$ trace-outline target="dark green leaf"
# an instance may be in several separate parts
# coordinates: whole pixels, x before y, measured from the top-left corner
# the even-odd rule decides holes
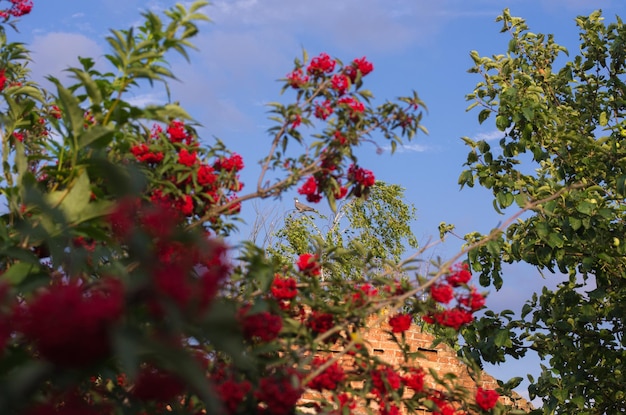
[[[491,113],[491,110],[487,109],[482,109],[478,116],[478,120],[481,125],[487,118],[488,118]]]

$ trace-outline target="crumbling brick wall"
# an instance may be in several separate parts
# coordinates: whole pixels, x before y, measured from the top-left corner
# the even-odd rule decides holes
[[[434,337],[417,325],[413,325],[405,334],[411,352],[420,351],[423,357],[418,363],[427,371],[431,368],[441,374],[452,373],[457,376],[457,382],[473,394],[478,386],[485,389],[496,389],[498,385],[496,379],[486,373],[482,374],[479,384],[477,385],[470,375],[467,366],[458,359],[455,350],[446,345],[442,344],[432,347]],[[377,325],[378,318],[372,318],[372,323],[367,332],[362,335],[371,353],[390,364],[401,363],[402,353],[387,332],[391,329],[385,321]],[[503,403],[512,405],[514,409],[529,411],[533,408],[531,404],[517,394],[512,400],[503,397]]]
[[[444,344],[440,344],[434,347],[432,346],[434,338],[430,333],[423,331],[418,325],[412,325],[410,330],[404,333],[410,346],[410,352],[420,351],[423,358],[419,360],[419,364],[427,373],[430,368],[441,374],[452,373],[457,376],[457,383],[465,388],[473,394],[478,386],[485,389],[496,389],[498,385],[496,379],[486,373],[482,374],[479,384],[477,385],[470,375],[467,366],[458,359],[455,350]],[[390,328],[384,319],[373,317],[370,321],[368,328],[362,335],[363,340],[371,353],[390,364],[402,363],[403,356],[395,342],[391,339],[389,334]],[[501,398],[502,402],[510,406],[514,409],[520,409],[528,412],[533,409],[532,405],[520,396],[516,394],[512,400],[505,397]],[[429,411],[423,411],[423,415],[428,415]],[[432,383],[426,386],[434,386]],[[362,412],[357,410],[356,413]]]

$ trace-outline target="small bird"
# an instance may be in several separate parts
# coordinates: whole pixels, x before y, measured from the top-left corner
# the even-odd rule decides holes
[[[306,212],[314,212],[319,214],[319,212],[315,209],[300,202],[297,197],[294,197],[295,204],[295,208],[301,213]]]

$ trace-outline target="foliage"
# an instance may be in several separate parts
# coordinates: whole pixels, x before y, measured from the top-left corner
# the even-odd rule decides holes
[[[276,257],[283,264],[291,263],[299,255],[306,252],[315,252],[322,246],[329,254],[325,277],[362,281],[368,267],[376,267],[382,272],[387,267],[399,262],[408,246],[417,250],[418,244],[409,224],[415,219],[415,207],[407,204],[403,201],[404,189],[399,186],[377,181],[371,189],[367,198],[354,198],[340,204],[333,217],[329,218],[314,214],[303,215],[291,212],[284,220],[285,226],[277,231],[274,236],[279,240],[272,246],[268,247],[268,252]],[[314,219],[327,219],[328,225],[323,225],[322,229],[318,228],[319,220]]]
[[[347,232],[349,239],[348,246],[361,245],[374,256],[383,260],[399,261],[406,248],[418,249],[418,243],[410,228],[410,224],[415,218],[415,208],[403,202],[404,189],[396,185],[388,185],[381,182],[377,182],[367,200],[359,199],[354,199],[353,205],[346,213],[350,228]]]
[[[432,275],[417,276],[414,281],[376,280],[382,259],[389,259],[389,275],[401,275],[406,264],[397,261],[403,236],[413,243],[403,223],[394,224],[397,235],[385,233],[375,245],[362,244],[374,262],[363,267],[363,285],[337,277],[334,290],[326,289],[319,274],[333,260],[340,264],[349,249],[337,249],[321,240],[315,252],[302,252],[290,263],[278,264],[252,243],[245,243],[236,267],[226,237],[236,231],[237,214],[254,198],[278,197],[296,187],[311,203],[325,198],[334,210],[338,199],[371,197],[374,208],[395,209],[403,219],[413,215],[405,206],[388,204],[401,190],[383,185],[379,196],[373,172],[360,166],[353,148],[381,136],[395,146],[421,129],[422,104],[416,93],[373,107],[363,80],[374,68],[364,57],[345,64],[325,54],[309,59],[306,55],[284,79],[284,90],[296,94],[292,104],[272,104],[269,152],[262,160],[257,187],[245,195],[239,177],[245,162],[219,141],[207,148],[200,147],[195,122],[179,104],[169,103],[141,107],[126,101],[127,94],[143,84],[166,86],[176,76],[169,70],[168,57],[172,51],[187,57],[207,3],[199,0],[188,6],[176,5],[162,15],[143,13],[143,23],[134,29],[115,30],[108,36],[110,72],[98,72],[91,58],[80,58],[80,66],[68,68],[74,83],[67,86],[51,77],[56,90],[47,92],[29,80],[27,47],[0,38],[0,83],[3,159],[1,192],[8,205],[0,220],[0,413],[21,414],[287,414],[304,412],[349,414],[359,403],[370,413],[392,414],[403,408],[416,413],[425,408],[441,413],[505,413],[496,391],[477,389],[475,394],[456,386],[454,374],[426,372],[415,365],[418,354],[407,348],[405,332],[418,317],[455,331],[470,322],[485,302],[470,284],[470,272],[446,262]],[[398,344],[403,357],[393,365],[371,354],[362,337],[374,318],[389,323],[388,336]],[[368,204],[356,201],[350,221],[363,229]],[[371,226],[381,232],[386,221],[376,220]],[[406,306],[414,315],[396,312]],[[391,245],[381,252],[379,242]]]
[[[580,50],[573,57],[549,35],[531,33],[523,19],[512,17],[506,9],[499,19],[511,39],[506,53],[485,58],[472,51],[474,66],[469,70],[482,78],[468,98],[471,108],[479,108],[478,121],[483,123],[492,118],[503,137],[495,149],[485,141],[464,140],[470,148],[466,169],[458,179],[461,186],[479,185],[492,191],[494,208],[502,212],[514,203],[533,212],[508,226],[501,236],[471,251],[469,256],[472,269],[481,272],[481,284],[503,285],[502,263],[526,262],[540,270],[565,275],[557,288],[536,293],[524,307],[520,316],[488,314],[465,333],[466,353],[490,362],[504,362],[508,355],[517,358],[531,348],[547,361],[538,379],[531,378],[530,396],[543,398],[543,413],[612,414],[626,412],[625,377],[623,366],[626,356],[624,317],[626,313],[626,256],[624,208],[626,173],[626,122],[624,118],[626,105],[625,62],[626,27],[618,16],[614,23],[605,23],[600,11],[575,19],[580,31]],[[467,235],[470,242],[481,240],[483,235]]]

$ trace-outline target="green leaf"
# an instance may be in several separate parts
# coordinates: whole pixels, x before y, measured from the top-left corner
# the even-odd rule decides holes
[[[397,142],[392,140],[390,145],[391,147],[391,154],[394,154],[397,148]]]
[[[482,272],[479,277],[479,284],[484,287],[488,287],[491,283],[492,280],[488,272]]]
[[[576,210],[581,213],[587,215],[591,216],[593,212],[596,207],[596,204],[583,200],[578,203],[576,207]]]
[[[41,269],[39,265],[30,263],[23,262],[19,262],[11,266],[7,271],[0,275],[0,280],[5,281],[14,286],[21,284],[25,279],[31,275],[40,273]]]
[[[535,229],[538,236],[542,238],[547,238],[549,233],[549,228],[547,223],[543,222],[539,222],[535,223]]]
[[[522,112],[524,116],[525,119],[530,122],[531,121],[534,119],[534,108],[530,107],[524,107],[522,110]]]
[[[478,122],[481,124],[490,116],[491,112],[491,110],[487,109],[482,109],[478,116]]]
[[[115,130],[111,127],[100,125],[99,124],[89,128],[78,137],[78,143],[79,149],[82,149],[93,144],[96,144],[94,146],[98,148],[103,148],[107,146],[113,137]]]
[[[551,394],[561,403],[565,402],[569,395],[567,390],[563,389],[554,389]]]
[[[502,241],[499,239],[495,240],[491,240],[487,242],[486,247],[487,251],[492,255],[495,256],[499,256],[501,252],[502,245]]]
[[[141,339],[140,335],[128,327],[121,327],[113,331],[112,336],[112,345],[124,371],[130,378],[136,377],[141,359],[141,355],[143,351],[141,345]]]
[[[16,88],[12,91],[14,95],[24,95],[29,97],[37,101],[41,102],[45,101],[41,93],[41,90],[33,86],[29,85],[23,85]]]
[[[510,347],[512,346],[512,342],[510,338],[510,334],[508,330],[499,330],[496,334],[494,338],[494,343],[499,347]]]
[[[74,224],[78,224],[97,218],[102,217],[110,213],[111,210],[115,203],[114,201],[108,201],[104,200],[102,201],[97,201],[88,203],[85,208],[79,211],[73,221],[70,221]]]
[[[574,217],[569,217],[568,220],[569,224],[572,228],[575,231],[579,229],[582,225],[582,221],[578,218]]]
[[[71,188],[61,191],[56,191],[46,195],[46,200],[53,206],[58,206],[63,211],[68,222],[73,223],[77,222],[90,201],[91,191],[89,177],[84,169],[73,183]]]
[[[15,147],[15,165],[17,169],[18,177],[21,180],[28,167],[28,162],[26,153],[24,145],[22,142],[16,140]]]
[[[83,161],[89,172],[89,177],[106,177],[107,181],[105,184],[108,190],[118,197],[131,194],[137,194],[145,189],[147,178],[140,170],[133,165],[123,166],[113,163],[103,158],[96,157],[92,157]]]
[[[562,236],[556,233],[550,233],[547,242],[550,247],[555,248],[562,248],[564,244],[564,240]]]
[[[0,252],[0,256],[4,256],[9,257],[13,260],[29,263],[33,264],[38,265],[40,260],[32,251],[28,249],[15,246],[9,246],[1,251]],[[8,235],[2,235],[8,239]],[[2,225],[7,226],[3,222]]]
[[[84,128],[84,111],[80,106],[77,98],[73,95],[71,91],[61,85],[61,84],[56,78],[50,77],[49,80],[56,84],[59,103],[65,124],[66,124],[72,136],[77,137]]]
[[[462,188],[466,185],[470,187],[473,187],[474,183],[474,178],[473,174],[471,170],[464,170],[459,177],[458,182],[458,183],[461,187]]]
[[[544,204],[544,211],[550,213],[551,213],[555,210],[558,205],[557,201],[555,200],[551,200]]]
[[[464,143],[472,148],[476,146],[476,142],[471,139],[468,137],[463,136],[463,137],[460,138],[464,141]]]
[[[337,206],[335,197],[331,194],[330,193],[327,197],[328,202],[329,206],[330,207],[332,212],[335,213],[337,212]]]
[[[583,409],[585,404],[585,397],[581,395],[578,395],[571,398],[571,402],[575,404],[576,405],[578,409]]]
[[[501,131],[505,131],[511,125],[511,121],[509,117],[498,115],[496,118],[496,127]]]
[[[519,386],[523,380],[523,377],[515,377],[506,382],[506,387],[512,389],[513,389]],[[511,414],[509,411],[509,415]]]
[[[522,193],[519,193],[514,196],[515,203],[516,201],[517,206],[522,208],[526,207],[527,203],[528,203],[528,199],[526,195]]]
[[[69,69],[80,82],[85,89],[93,105],[100,105],[102,102],[102,95],[98,86],[90,74],[85,71],[75,68]]]
[[[207,333],[210,338],[211,343],[219,350],[225,351],[232,356],[237,366],[243,368],[248,367],[251,363],[247,357],[244,348],[242,333],[236,317],[236,312],[230,303],[221,302],[211,308],[210,312],[205,317],[203,324],[211,328]]]
[[[50,377],[55,371],[54,365],[42,359],[28,360],[14,368],[11,372],[11,376],[10,381],[4,381],[2,394],[3,398],[0,402],[0,407],[7,407],[6,396],[10,396],[15,402],[23,402],[29,399],[32,393],[33,385],[39,384],[42,380]],[[3,413],[9,413],[14,411],[3,411]]]
[[[498,192],[496,196],[498,202],[501,208],[505,208],[510,206],[513,203],[514,199],[514,195],[508,192]]]
[[[626,175],[620,175],[616,180],[616,189],[618,193],[622,196],[626,196]]]
[[[152,105],[146,106],[145,111],[156,115],[156,119],[159,120],[168,121],[172,119],[187,120],[191,119],[189,113],[180,106],[176,104],[167,104],[163,106]]]
[[[210,4],[208,1],[202,0],[198,0],[191,4],[191,5],[188,10],[188,12],[192,14],[189,18],[194,20],[193,16],[193,12],[194,13],[200,9],[200,8],[208,6]],[[203,19],[209,19],[205,16],[203,15],[201,16],[205,18]],[[197,19],[201,19],[199,18],[194,18]]]

